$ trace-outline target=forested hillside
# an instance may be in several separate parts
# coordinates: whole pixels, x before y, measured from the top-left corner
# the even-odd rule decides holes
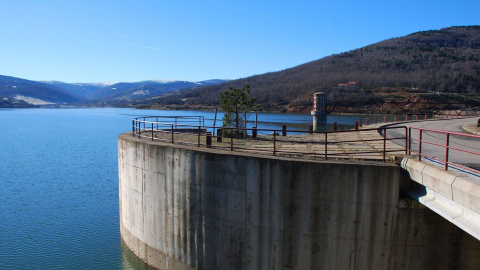
[[[402,89],[418,89],[425,92],[430,91],[469,94],[480,94],[480,26],[470,26],[466,27],[452,27],[439,30],[418,32],[401,38],[395,38],[344,53],[334,55],[278,72],[274,72],[231,81],[226,83],[194,89],[189,89],[177,92],[173,95],[167,95],[149,101],[151,107],[163,104],[196,105],[217,105],[219,101],[219,92],[226,90],[228,86],[241,87],[247,83],[251,84],[252,95],[257,97],[257,101],[262,104],[305,105],[307,101],[311,103],[311,94],[318,91],[328,91],[330,99],[353,99],[370,95],[374,91]],[[358,91],[339,95],[338,84],[356,80],[360,89],[368,91],[363,93]]]

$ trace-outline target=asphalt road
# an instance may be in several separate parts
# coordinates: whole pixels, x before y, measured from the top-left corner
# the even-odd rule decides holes
[[[470,134],[462,131],[462,126],[471,123],[477,123],[479,117],[473,118],[440,120],[404,123],[393,125],[396,126],[400,126],[415,127],[438,130],[453,132],[464,134]],[[475,169],[480,171],[480,155],[476,155],[456,150],[450,149],[448,157],[450,162],[456,163],[468,167]],[[460,149],[475,152],[480,154],[480,139],[464,137],[454,135],[450,135],[450,147],[454,147]],[[446,152],[445,147],[428,144],[424,142],[421,147],[421,153],[441,160],[445,160]],[[443,146],[446,145],[446,134],[423,131],[422,134],[422,140],[428,142],[438,144]],[[404,134],[399,134],[389,130],[390,134],[387,131],[387,137],[390,138],[404,136]],[[411,149],[418,152],[419,146],[417,142],[412,141],[411,145]],[[412,138],[419,139],[419,131],[412,129]],[[403,140],[396,140],[395,143],[404,146],[406,142]]]

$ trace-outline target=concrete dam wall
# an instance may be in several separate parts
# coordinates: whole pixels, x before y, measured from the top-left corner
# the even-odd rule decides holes
[[[148,263],[160,269],[455,269],[476,269],[480,261],[478,241],[414,201],[399,199],[402,181],[401,169],[393,164],[344,161],[315,161],[261,156],[160,143],[136,138],[126,133],[119,136],[118,143],[120,215],[121,235],[128,247]]]

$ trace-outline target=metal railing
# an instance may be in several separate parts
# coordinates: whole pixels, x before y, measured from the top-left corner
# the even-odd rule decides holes
[[[373,154],[380,156],[384,163],[387,159],[389,153],[417,155],[418,160],[425,158],[443,164],[445,170],[454,167],[480,174],[480,171],[461,164],[458,160],[459,152],[470,155],[473,161],[480,163],[480,150],[473,150],[467,146],[462,148],[451,143],[451,137],[467,138],[475,141],[474,145],[480,145],[480,135],[475,135],[412,127],[408,128],[404,126],[394,127],[366,128],[336,131],[286,130],[286,126],[280,129],[235,128],[211,126],[204,126],[205,121],[203,116],[147,116],[134,118],[132,122],[132,134],[137,137],[179,144],[194,145],[198,147],[218,148],[233,151],[244,151],[260,153],[270,153],[274,155],[287,155],[318,157],[327,159],[337,157],[341,158]],[[441,156],[438,151],[434,155],[431,149],[425,149],[426,145],[443,149]],[[436,138],[428,140],[423,137],[427,134],[436,134]],[[386,137],[390,130],[394,130],[398,137]],[[375,137],[368,133],[373,131],[377,132]],[[451,151],[457,151],[453,159]],[[397,140],[396,148],[391,145]]]
[[[274,155],[314,157],[325,158],[342,158],[355,157],[359,159],[363,156],[374,155],[385,163],[388,153],[398,153],[407,154],[407,128],[403,126],[399,127],[385,127],[354,130],[330,131],[323,132],[315,131],[276,129],[239,128],[221,127],[179,123],[181,118],[175,118],[176,122],[159,122],[156,117],[140,117],[132,120],[132,134],[137,137],[178,144],[193,145],[199,147],[215,148],[233,151],[243,151],[259,153],[270,153]],[[387,138],[388,131],[394,129],[406,135],[399,137]],[[405,140],[405,148],[390,142],[394,140]],[[378,136],[372,136],[371,132],[375,132]]]
[[[480,136],[476,135],[452,132],[422,128],[413,127],[409,127],[409,131],[408,135],[409,139],[409,154],[415,153],[414,154],[418,155],[418,160],[422,160],[422,157],[444,164],[444,169],[448,170],[450,166],[476,173],[480,173],[480,171],[455,162],[451,162],[451,150],[467,154],[467,156],[462,160],[468,160],[470,164],[474,161],[480,164],[480,151],[475,151],[462,148],[461,149],[462,143],[454,143],[461,146],[453,146],[452,142],[452,138],[466,139],[465,138],[473,139],[473,145],[480,146]],[[438,148],[443,149],[444,158],[438,157]],[[428,133],[434,135],[428,140],[424,139],[424,135]],[[418,130],[418,138],[414,138],[414,134],[412,134],[412,130]],[[425,145],[437,147],[437,149],[432,149],[426,150]],[[412,142],[417,143],[417,147],[412,147]],[[464,144],[463,147],[472,148]],[[458,152],[456,156],[460,156]]]
[[[146,129],[145,123],[159,123],[169,121],[175,124],[194,124],[198,123],[197,127],[198,126],[204,126],[205,122],[204,116],[144,116],[138,117],[132,120],[133,125],[132,126],[132,133],[140,132]],[[158,129],[158,125],[155,127]]]

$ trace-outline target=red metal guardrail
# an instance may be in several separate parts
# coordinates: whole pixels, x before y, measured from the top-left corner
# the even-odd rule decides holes
[[[204,146],[210,148],[256,152],[269,152],[275,155],[281,154],[292,155],[305,155],[324,158],[335,157],[345,157],[352,155],[380,154],[384,163],[387,158],[387,153],[398,152],[407,154],[407,130],[406,126],[394,127],[385,127],[354,130],[330,131],[323,132],[298,130],[274,129],[236,128],[183,124],[168,122],[158,122],[156,117],[141,117],[132,120],[132,134],[137,137],[147,138],[156,141],[161,141],[173,143],[195,145],[199,147]],[[354,139],[353,133],[360,134],[376,130],[381,136],[371,136],[367,139]],[[387,137],[388,130],[403,130],[404,136],[391,138]],[[387,146],[387,142],[393,140],[405,140],[405,147],[391,145]],[[238,138],[233,134],[245,134],[242,138]],[[343,149],[347,146],[349,150],[339,151],[339,147]],[[364,150],[365,145],[370,145],[368,149]],[[361,149],[357,151],[350,150],[356,148]],[[212,142],[212,138],[216,138],[216,142]],[[337,138],[344,134],[343,139]],[[282,143],[283,149],[279,147]],[[197,136],[194,140],[192,136]]]
[[[451,162],[451,149],[468,155],[462,159],[469,161],[465,163],[475,163],[475,161],[480,164],[480,151],[469,150],[464,148],[471,148],[460,142],[455,144],[460,146],[452,146],[452,138],[456,138],[458,140],[464,140],[467,138],[473,140],[471,145],[480,146],[480,136],[476,135],[452,132],[422,128],[413,127],[409,127],[409,154],[413,153],[418,155],[418,160],[422,160],[422,157],[428,158],[441,163],[444,163],[444,169],[448,170],[449,166],[455,167],[475,173],[480,173],[480,171],[460,164],[457,162]],[[443,159],[437,156],[438,148],[443,148],[444,155]],[[433,149],[425,150],[424,145],[427,145],[437,147],[437,149]],[[412,134],[412,130],[418,130],[418,137],[414,138],[414,134]],[[419,146],[415,149],[412,149],[412,142],[416,142]],[[430,134],[430,139],[428,140],[424,138],[424,134]]]
[[[418,114],[408,115],[394,115],[392,122],[397,122],[401,121],[401,122],[405,121],[406,122],[416,120],[414,121],[423,120],[442,120],[447,119],[460,118],[480,116],[480,111],[450,111],[446,112],[442,112],[442,114],[426,114],[422,115]],[[373,116],[373,118],[365,118],[365,124],[362,118],[358,119],[355,123],[355,128],[361,127],[364,125],[369,125],[372,119],[374,124],[381,123],[387,123],[387,116],[383,116],[383,120],[378,118],[377,116]]]

